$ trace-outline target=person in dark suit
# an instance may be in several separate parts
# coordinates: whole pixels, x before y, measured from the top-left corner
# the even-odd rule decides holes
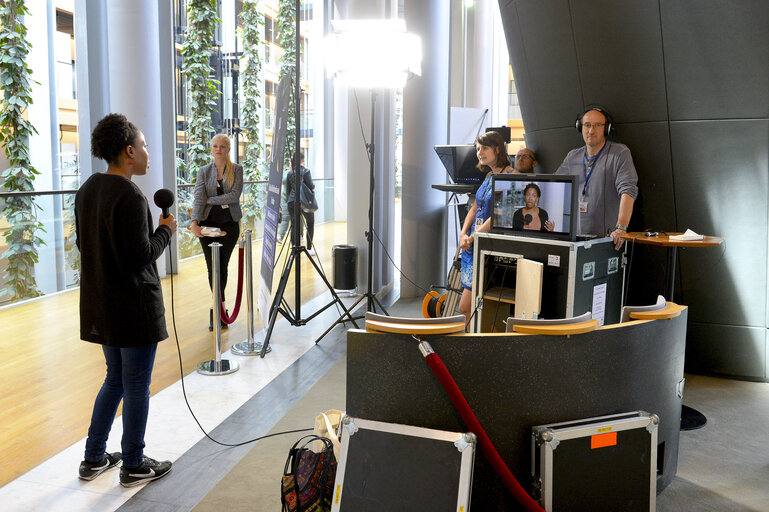
[[[108,162],[107,172],[92,174],[77,192],[75,198],[76,242],[81,258],[80,307],[80,337],[84,340],[102,345],[108,373],[95,400],[85,448],[85,456],[79,467],[79,478],[90,480],[122,462],[120,481],[123,486],[130,487],[162,477],[171,470],[171,462],[154,460],[144,455],[144,438],[149,407],[151,374],[158,342],[167,338],[162,292],[156,262],[170,242],[178,224],[173,215],[160,219],[158,227],[153,230],[148,200],[131,179],[134,175],[146,175],[149,165],[149,155],[144,135],[121,114],[109,114],[98,123],[92,133],[91,146],[93,155]],[[121,443],[122,452],[106,453],[106,442],[121,399],[123,403],[123,433]]]
[[[303,152],[292,154],[291,165],[293,170],[300,168],[300,181],[309,188],[310,193],[314,195],[315,186],[311,175],[311,171],[304,166],[305,157]],[[314,212],[310,211],[306,211],[300,206],[305,223],[307,232],[306,243],[310,257],[316,255],[312,242],[314,234]],[[295,181],[294,172],[290,172],[286,180],[287,194],[287,206],[290,217],[292,223],[296,222],[295,215],[295,200],[296,194],[294,189]],[[300,201],[304,199],[300,193]],[[301,224],[300,227],[300,234],[302,233]]]
[[[206,262],[210,288],[212,284],[212,250],[209,245],[213,242],[221,243],[220,251],[219,272],[221,299],[225,301],[225,290],[227,282],[229,261],[240,234],[239,222],[242,217],[240,198],[243,187],[243,167],[230,161],[230,138],[224,134],[217,134],[212,138],[211,147],[213,161],[199,169],[196,180],[190,230],[199,238]],[[217,228],[226,234],[223,236],[211,236],[206,233],[204,227]],[[213,308],[209,316],[209,330],[213,330]],[[222,322],[222,328],[226,328],[227,324]]]

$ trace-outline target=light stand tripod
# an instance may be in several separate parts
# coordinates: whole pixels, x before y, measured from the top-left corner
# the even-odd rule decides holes
[[[282,314],[292,326],[299,326],[304,325],[331,306],[337,303],[345,312],[315,341],[316,345],[337,324],[350,320],[357,329],[358,326],[350,312],[345,306],[306,247],[300,244],[302,225],[302,212],[300,206],[302,174],[301,170],[300,143],[300,110],[301,90],[299,65],[300,61],[300,0],[295,1],[295,33],[294,98],[295,142],[294,153],[291,159],[293,169],[294,215],[292,230],[292,247],[280,279],[279,285],[270,307],[267,328],[260,355],[263,359],[269,349],[269,343],[277,318],[278,313]],[[303,320],[301,314],[301,253],[305,254],[331,293],[333,298],[330,302],[308,317]],[[295,284],[295,307],[292,312],[284,296],[285,291],[293,264],[294,268]]]
[[[378,305],[384,314],[389,315],[372,290],[373,286],[373,234],[373,215],[375,183],[375,145],[374,141],[375,129],[375,117],[376,91],[371,89],[371,120],[370,141],[367,145],[368,156],[370,165],[370,182],[369,199],[368,222],[368,230],[365,234],[368,242],[368,259],[367,282],[367,291],[349,308],[353,311],[363,299],[367,299],[367,311],[372,312],[376,312],[375,304]]]
[[[375,123],[376,89],[395,89],[404,87],[409,76],[421,74],[421,43],[418,35],[407,33],[404,19],[378,19],[374,20],[332,20],[332,34],[327,37],[327,68],[330,75],[334,76],[336,83],[348,86],[365,88],[371,90],[371,141],[367,146],[370,168],[370,180],[368,230],[365,234],[368,242],[367,292],[352,306],[352,310],[365,298],[367,302],[367,311],[374,312],[377,305],[386,315],[388,313],[377,298],[373,290],[374,193],[375,187],[375,148],[374,139]]]

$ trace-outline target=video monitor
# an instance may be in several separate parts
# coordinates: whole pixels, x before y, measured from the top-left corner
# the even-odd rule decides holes
[[[472,144],[468,145],[437,145],[433,147],[447,171],[453,183],[459,184],[480,185],[483,181],[486,175],[477,168],[478,160],[475,145]]]
[[[495,174],[492,180],[493,208],[491,230],[497,233],[575,241],[577,233],[578,195],[577,176],[570,175],[522,174]]]

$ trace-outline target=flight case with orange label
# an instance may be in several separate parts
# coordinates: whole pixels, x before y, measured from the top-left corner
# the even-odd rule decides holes
[[[595,510],[608,511],[619,510],[628,512],[654,511],[656,504],[657,446],[658,416],[642,411],[633,412],[538,426],[532,429],[532,455],[533,495],[547,512],[555,512]]]

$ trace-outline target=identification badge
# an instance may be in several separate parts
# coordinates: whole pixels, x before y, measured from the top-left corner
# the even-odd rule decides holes
[[[229,205],[227,204],[223,204],[221,205],[220,205],[222,209],[228,209],[229,207]]]
[[[579,204],[579,212],[582,213],[587,213],[588,211],[588,202],[586,201],[580,201]]]
[[[484,222],[485,221],[481,218],[476,218],[475,221],[475,225],[476,229],[480,227]]]

